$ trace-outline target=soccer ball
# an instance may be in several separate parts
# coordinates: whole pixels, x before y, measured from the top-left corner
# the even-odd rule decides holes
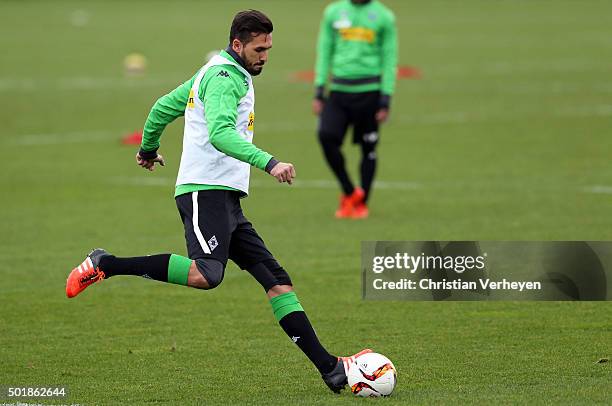
[[[366,353],[356,358],[354,362],[349,365],[348,378],[348,383],[353,394],[362,397],[372,397],[389,396],[392,392],[396,383],[396,370],[392,362],[386,356],[376,353]]]

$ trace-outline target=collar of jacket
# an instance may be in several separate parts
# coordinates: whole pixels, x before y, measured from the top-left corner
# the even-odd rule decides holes
[[[246,67],[244,60],[229,46],[224,50],[238,63],[238,64],[246,70],[247,70]]]

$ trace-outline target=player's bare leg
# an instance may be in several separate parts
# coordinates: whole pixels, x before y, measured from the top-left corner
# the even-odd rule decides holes
[[[199,289],[210,289],[210,285],[206,279],[198,269],[195,261],[192,261],[190,266],[188,275],[187,286],[192,287]]]

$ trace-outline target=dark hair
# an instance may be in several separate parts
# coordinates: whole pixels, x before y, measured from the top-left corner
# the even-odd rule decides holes
[[[273,25],[270,19],[266,15],[259,11],[250,9],[250,10],[241,11],[236,14],[232,22],[229,38],[230,44],[235,39],[239,39],[244,45],[253,39],[253,34],[258,35],[262,33],[269,34],[273,31]]]

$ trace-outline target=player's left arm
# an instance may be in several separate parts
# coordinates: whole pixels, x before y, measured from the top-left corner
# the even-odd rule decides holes
[[[280,182],[286,182],[290,184],[296,175],[293,165],[289,163],[280,162],[271,155],[240,136],[236,128],[236,123],[238,115],[237,108],[240,100],[246,93],[248,89],[244,85],[244,79],[237,70],[226,66],[218,66],[210,69],[204,79],[204,104],[208,126],[210,143],[220,152],[265,171],[276,178]],[[226,74],[218,74],[224,69]]]
[[[381,87],[381,96],[379,108],[377,115],[377,119],[380,123],[386,120],[389,113],[391,98],[395,89],[398,58],[398,46],[396,22],[393,14],[389,9],[385,25],[382,30],[381,41],[382,80]]]
[[[225,154],[263,170],[272,157],[269,153],[265,152],[246,140],[237,132],[236,125],[238,114],[237,108],[241,99],[249,89],[244,84],[244,78],[237,70],[228,66],[218,66],[210,69],[204,78],[204,95],[203,100],[210,142],[216,149]]]

